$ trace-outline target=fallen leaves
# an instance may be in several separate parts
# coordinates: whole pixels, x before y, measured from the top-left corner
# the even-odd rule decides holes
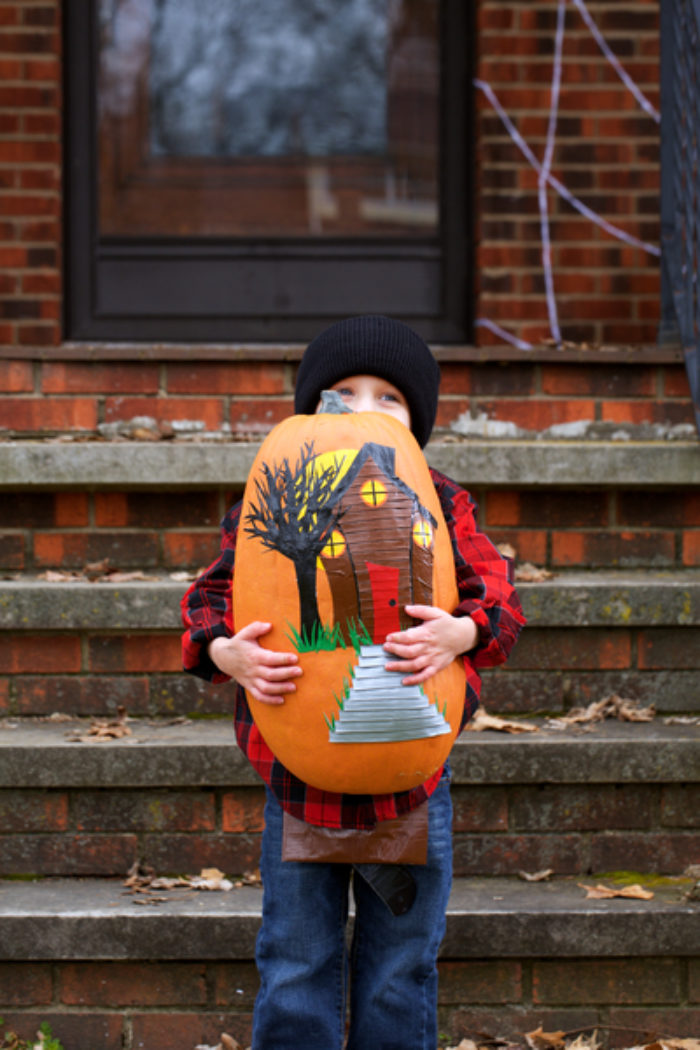
[[[530,562],[525,562],[516,565],[514,569],[514,580],[520,582],[542,582],[554,578],[556,574],[550,570],[543,567],[537,566]],[[498,550],[503,556],[508,558],[515,562],[517,558],[517,550],[510,544],[505,542],[496,545]]]
[[[660,1039],[644,1047],[636,1048],[632,1048],[632,1050],[700,1050],[700,1039],[692,1038],[682,1039],[672,1038]]]
[[[247,885],[261,887],[260,871],[248,872],[233,882],[218,868],[203,868],[199,875],[189,875],[169,877],[157,875],[155,871],[150,865],[137,861],[131,867],[123,884],[129,892],[142,897],[136,903],[153,904],[165,902],[169,897],[153,896],[159,892],[179,890],[190,891],[225,892]]]
[[[68,735],[67,739],[72,742],[81,742],[88,741],[97,743],[115,739],[119,739],[131,735],[131,730],[127,724],[128,718],[125,706],[120,706],[117,710],[117,717],[113,719],[93,719],[89,727],[83,732],[78,732]]]
[[[554,869],[548,868],[533,873],[529,873],[522,870],[518,872],[518,877],[527,882],[536,882],[547,881],[554,873]]]
[[[641,707],[637,700],[621,697],[616,694],[611,694],[598,701],[593,702],[584,708],[575,708],[566,714],[556,718],[549,719],[547,723],[548,728],[560,729],[576,725],[594,724],[610,718],[614,718],[620,721],[635,722],[652,722],[656,714],[653,706]]]
[[[110,558],[105,558],[98,561],[86,563],[81,570],[56,570],[50,569],[41,574],[38,578],[52,583],[69,582],[84,580],[91,582],[105,582],[121,584],[125,582],[154,580],[153,576],[149,576],[140,570],[128,571],[122,571],[110,565]]]
[[[550,1032],[544,1032],[541,1025],[537,1029],[530,1032],[525,1035],[527,1045],[533,1050],[558,1050],[565,1046],[565,1038],[566,1034],[564,1031]]]
[[[131,582],[157,582],[158,576],[149,575],[140,570],[134,570],[124,571],[112,566],[108,557],[99,561],[87,563],[79,570],[63,570],[49,569],[38,575],[38,579],[51,583],[58,583],[86,581],[93,583],[121,584]],[[203,569],[195,571],[174,571],[168,574],[169,578],[176,582],[190,582],[200,575]]]
[[[487,1039],[477,1042],[469,1038],[464,1038],[458,1045],[445,1048],[445,1050],[527,1050],[583,1050],[600,1050],[602,1044],[599,1039],[597,1030],[589,1033],[568,1033],[563,1031],[545,1032],[540,1024],[538,1028],[524,1035],[524,1045],[520,1042],[515,1043],[504,1038],[498,1039]],[[690,1038],[658,1037],[652,1041],[632,1047],[627,1047],[626,1050],[700,1050],[700,1039]],[[196,1048],[196,1050],[230,1050],[224,1046],[217,1048]]]
[[[610,887],[603,884],[597,884],[595,887],[580,883],[578,885],[587,891],[586,899],[603,899],[624,898],[648,901],[654,898],[653,892],[644,889],[641,885],[637,884],[630,885],[618,888],[614,887]]]
[[[211,1046],[204,1044],[200,1044],[194,1048],[197,1050],[243,1050],[240,1044],[231,1036],[226,1033],[222,1033],[220,1037],[220,1042],[215,1046]]]
[[[536,566],[530,562],[526,562],[516,566],[514,573],[514,578],[516,582],[542,582],[554,578],[556,574],[544,567]]]
[[[612,694],[583,707],[578,707],[563,715],[549,718],[543,726],[524,720],[513,720],[490,714],[479,708],[467,726],[467,730],[474,732],[490,730],[515,734],[538,732],[544,729],[562,730],[573,727],[591,726],[608,719],[615,719],[619,721],[643,723],[654,721],[656,709],[652,706],[642,707],[636,700]]]
[[[492,730],[510,733],[514,733],[537,732],[539,727],[530,723],[505,719],[498,716],[491,715],[479,708],[468,724],[466,729],[473,732],[479,732],[487,730]]]

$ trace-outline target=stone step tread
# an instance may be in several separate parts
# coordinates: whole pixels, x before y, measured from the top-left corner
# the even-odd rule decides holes
[[[129,720],[130,736],[98,741],[85,735],[90,721],[5,720],[0,721],[0,788],[94,788],[131,789],[155,787],[246,787],[260,782],[238,748],[230,722],[219,718],[175,723]],[[462,733],[452,750],[451,765],[455,784],[697,783],[700,779],[700,725],[668,724],[658,718],[649,723],[628,723],[610,720],[580,729],[550,730],[545,723],[530,720],[540,731],[514,734],[492,731]]]
[[[126,890],[122,880],[69,878],[26,882],[0,881],[0,960],[252,959],[260,921],[262,894],[259,887],[245,885],[227,892],[154,891],[155,904]],[[689,878],[638,878],[654,895],[653,900],[588,900],[581,884],[595,885],[600,876],[560,877],[547,882],[529,883],[516,878],[472,878],[455,880],[447,913],[447,932],[440,952],[444,958],[577,957],[696,955],[700,950],[700,904],[687,898],[694,881]]]
[[[700,447],[697,440],[654,441],[558,440],[470,440],[432,441],[425,450],[428,463],[469,487],[509,485],[543,487],[555,485],[569,487],[616,484],[652,486],[700,485]],[[13,489],[104,487],[119,487],[131,489],[201,488],[209,486],[244,484],[259,446],[259,442],[211,441],[183,442],[31,441],[0,442],[0,488]]]
[[[700,624],[700,570],[615,570],[611,571],[563,572],[543,582],[517,582],[518,590],[530,625],[571,627],[590,626],[694,626]],[[31,575],[0,581],[0,629],[25,630],[112,630],[181,629],[179,602],[189,582],[146,571],[147,580],[119,582],[71,579],[53,582]]]

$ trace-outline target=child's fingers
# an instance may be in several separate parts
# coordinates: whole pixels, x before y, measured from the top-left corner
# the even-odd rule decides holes
[[[388,635],[385,641],[385,646],[390,646],[392,650],[397,652],[401,648],[406,648],[415,647],[427,641],[429,636],[423,627],[415,627],[399,632],[394,632]]]
[[[268,665],[264,664],[260,665],[256,668],[257,677],[267,682],[275,682],[286,681],[302,674],[302,669],[296,665],[290,665],[285,663],[281,665]]]
[[[247,690],[253,698],[260,702],[275,705],[280,705],[284,703],[284,696],[280,693],[269,693],[259,686],[251,685]]]
[[[265,622],[255,621],[238,630],[235,637],[242,640],[249,641],[253,641],[267,633],[271,630],[273,624]]]
[[[296,654],[276,651],[261,648],[256,650],[255,659],[262,667],[273,668],[279,667],[284,668],[295,668],[298,664],[298,658]]]
[[[448,614],[443,609],[436,607],[417,604],[419,605],[406,605],[405,609],[409,616],[424,620],[428,620],[437,619]]]
[[[408,686],[419,684],[431,677],[436,671],[432,668],[427,668],[419,673],[412,675],[410,675],[402,679],[402,684]]]
[[[268,676],[276,673],[268,670],[266,675],[253,675],[246,687],[249,693],[256,699],[262,702],[274,704],[280,704],[284,702],[284,695],[296,691],[296,685],[287,678],[278,679]]]

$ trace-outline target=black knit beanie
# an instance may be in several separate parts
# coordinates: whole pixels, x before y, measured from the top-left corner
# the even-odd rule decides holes
[[[429,348],[420,336],[403,323],[381,315],[366,315],[340,321],[321,332],[308,346],[300,363],[295,386],[295,414],[314,414],[322,392],[343,378],[353,375],[375,375],[389,381],[405,396],[410,411],[412,431],[422,448],[426,445],[434,424],[437,408],[440,369]]]

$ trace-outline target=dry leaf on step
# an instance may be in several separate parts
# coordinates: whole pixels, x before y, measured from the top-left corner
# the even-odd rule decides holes
[[[540,582],[554,578],[555,573],[543,567],[537,566],[529,562],[525,562],[515,567],[514,574],[515,580],[519,582]]]
[[[233,887],[233,883],[226,878],[224,873],[215,868],[211,868],[202,870],[199,876],[193,876],[188,880],[191,888],[200,890],[223,891],[230,891]]]
[[[595,1031],[587,1035],[580,1035],[572,1042],[567,1044],[566,1050],[600,1050],[601,1044],[597,1037],[597,1033]]]
[[[574,708],[567,714],[548,720],[547,727],[561,729],[574,725],[596,723],[609,718],[615,718],[621,721],[642,722],[652,721],[655,716],[655,710],[653,706],[641,707],[637,701],[614,694],[593,702],[584,708]]]
[[[497,716],[490,715],[479,708],[467,726],[467,730],[474,731],[494,730],[503,732],[512,733],[534,732],[538,731],[538,727],[529,723],[504,719]]]
[[[70,735],[68,739],[73,742],[81,742],[85,741],[96,742],[121,738],[131,735],[131,730],[127,724],[128,718],[126,708],[119,706],[116,719],[94,719],[85,732]]]
[[[603,899],[622,898],[642,900],[651,900],[654,896],[653,892],[646,890],[638,884],[631,885],[619,888],[608,887],[603,884],[599,884],[594,887],[578,883],[579,886],[587,891],[587,899]]]
[[[222,1033],[221,1038],[221,1043],[223,1050],[242,1050],[240,1044],[232,1037],[226,1033]]]
[[[565,1031],[560,1031],[548,1033],[543,1031],[541,1025],[536,1029],[524,1036],[531,1050],[548,1050],[548,1048],[555,1048],[564,1047],[565,1043]]]
[[[81,574],[75,571],[61,570],[53,570],[49,569],[43,573],[39,574],[38,579],[53,583],[62,582],[74,581],[81,578]]]
[[[108,571],[103,578],[104,582],[118,584],[136,581],[152,581],[156,579],[154,576],[149,576],[140,570],[124,571]]]
[[[497,548],[500,554],[511,559],[515,559],[517,555],[517,552],[513,546],[505,542],[497,544]]]
[[[530,882],[535,882],[546,881],[554,874],[554,870],[550,868],[544,869],[534,873],[529,873],[522,870],[518,872],[518,876],[525,881]]]

